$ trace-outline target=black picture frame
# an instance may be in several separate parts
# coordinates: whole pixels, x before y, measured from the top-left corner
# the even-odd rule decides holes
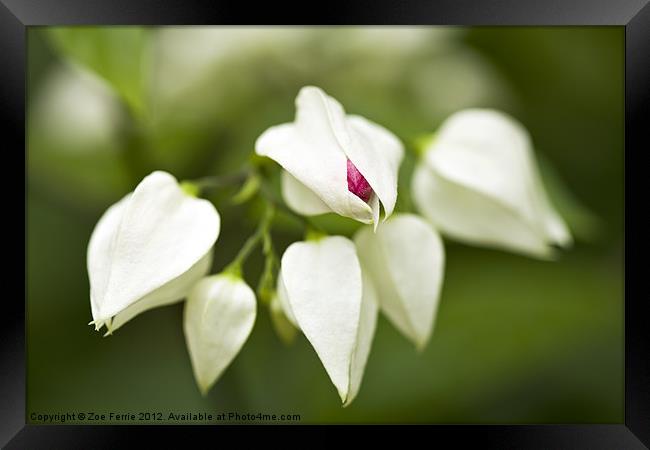
[[[3,124],[7,125],[3,140],[13,154],[22,155],[18,149],[25,148],[25,94],[26,30],[28,26],[82,24],[259,24],[263,21],[281,24],[334,24],[529,25],[612,25],[625,27],[625,200],[625,262],[625,422],[620,424],[544,425],[440,425],[429,428],[431,443],[442,439],[454,439],[455,445],[472,444],[485,448],[594,449],[633,449],[650,447],[650,333],[645,324],[645,297],[638,294],[643,267],[628,263],[640,259],[644,246],[637,239],[641,236],[642,216],[631,202],[640,201],[643,189],[630,187],[641,180],[642,154],[650,149],[649,117],[650,113],[650,0],[500,0],[482,1],[460,0],[428,1],[371,0],[359,1],[329,1],[321,6],[305,3],[303,9],[278,3],[174,0],[56,0],[0,0],[0,57],[3,62],[0,72],[0,112]],[[133,441],[132,433],[146,433],[148,438],[171,443],[170,437],[179,427],[105,426],[41,426],[25,424],[25,306],[15,297],[4,298],[4,319],[0,331],[0,444],[12,448],[115,448]],[[213,440],[220,432],[215,427],[185,426],[182,431],[193,431]],[[27,177],[25,158],[15,160],[25,164],[25,190]]]

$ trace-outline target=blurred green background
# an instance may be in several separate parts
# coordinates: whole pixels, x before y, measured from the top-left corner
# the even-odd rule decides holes
[[[28,195],[27,414],[73,412],[188,412],[193,411],[302,414],[302,422],[573,423],[623,421],[623,96],[624,31],[622,27],[482,28],[291,28],[108,27],[30,28],[28,32]],[[556,262],[543,262],[499,251],[475,248],[446,241],[447,265],[436,328],[429,346],[420,354],[381,317],[358,399],[345,410],[309,342],[301,336],[290,346],[283,345],[273,331],[267,311],[260,305],[255,328],[244,348],[206,398],[202,398],[194,382],[182,331],[182,303],[143,313],[107,339],[86,324],[91,320],[85,253],[90,234],[101,213],[153,169],[167,170],[180,179],[233,172],[248,159],[257,136],[269,126],[293,119],[295,93],[306,84],[317,85],[342,102],[348,112],[360,114],[391,129],[408,143],[420,134],[434,131],[445,117],[459,109],[476,106],[505,109],[529,128],[553,198],[578,239],[577,244]],[[255,226],[258,209],[230,205],[228,190],[213,197],[224,223],[215,253],[215,271],[228,263]],[[278,251],[301,237],[300,229],[286,217],[275,228]],[[342,219],[324,217],[323,222],[333,232],[350,233],[352,225]],[[245,276],[254,287],[262,262],[258,256],[248,262]],[[401,171],[401,198],[408,199],[409,162]]]

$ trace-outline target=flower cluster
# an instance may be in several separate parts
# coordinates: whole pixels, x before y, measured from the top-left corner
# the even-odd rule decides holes
[[[536,165],[530,137],[519,123],[502,113],[490,110],[465,110],[450,116],[422,147],[411,179],[411,194],[421,216],[410,211],[396,211],[398,172],[406,153],[400,140],[387,129],[362,117],[346,114],[341,104],[317,87],[304,87],[297,96],[295,121],[268,128],[255,142],[255,153],[273,160],[281,167],[282,205],[305,222],[306,240],[292,243],[278,259],[271,241],[272,215],[267,213],[255,235],[249,239],[234,262],[216,275],[210,275],[212,252],[220,232],[220,216],[212,202],[197,197],[201,189],[190,182],[180,183],[170,174],[158,171],[144,178],[135,190],[107,210],[96,225],[88,246],[91,310],[96,330],[106,326],[108,335],[143,311],[185,299],[184,332],[196,381],[202,393],[206,393],[239,352],[253,329],[257,311],[256,297],[267,306],[280,337],[290,341],[298,329],[312,345],[345,406],[358,394],[380,312],[420,350],[432,336],[444,273],[445,255],[440,233],[449,238],[476,245],[491,246],[547,259],[572,242],[567,226],[548,200]],[[333,213],[359,221],[359,227],[352,237],[330,236],[313,226],[310,216]],[[244,280],[240,266],[253,248],[262,241],[267,262],[257,295]],[[254,174],[248,190],[255,194],[261,174]],[[267,198],[269,209],[279,206]]]

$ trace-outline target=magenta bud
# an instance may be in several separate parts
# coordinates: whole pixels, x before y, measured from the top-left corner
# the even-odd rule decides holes
[[[363,175],[358,170],[352,162],[348,158],[347,163],[347,176],[348,190],[357,196],[365,202],[368,202],[373,191],[371,187]]]

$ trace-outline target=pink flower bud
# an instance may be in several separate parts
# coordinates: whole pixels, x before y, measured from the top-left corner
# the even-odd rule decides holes
[[[347,163],[347,176],[348,190],[360,198],[365,202],[368,202],[373,191],[371,187],[365,178],[358,170],[352,162],[348,158]]]

